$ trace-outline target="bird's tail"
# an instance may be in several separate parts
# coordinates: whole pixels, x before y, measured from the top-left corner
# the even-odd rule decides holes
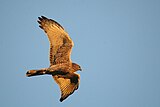
[[[31,70],[27,71],[26,76],[28,77],[35,76],[47,74],[46,73],[47,70],[46,69],[42,69],[40,70]]]

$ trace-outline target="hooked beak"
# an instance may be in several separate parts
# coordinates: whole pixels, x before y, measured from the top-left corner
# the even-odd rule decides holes
[[[82,71],[81,67],[79,70]]]

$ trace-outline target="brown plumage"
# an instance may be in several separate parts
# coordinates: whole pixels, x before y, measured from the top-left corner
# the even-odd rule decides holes
[[[51,75],[59,86],[61,91],[61,96],[60,100],[61,102],[74,92],[76,89],[77,91],[80,81],[80,75],[74,72],[81,70],[81,68],[78,64],[74,63],[72,63],[70,56],[73,45],[74,45],[72,40],[71,39],[68,34],[60,24],[55,21],[51,19],[49,19],[43,16],[40,17],[37,18],[39,18],[38,23],[40,24],[39,27],[43,29],[47,35],[50,43],[50,64],[49,68],[45,68],[38,70],[29,70],[26,74],[28,77],[33,76],[42,75],[46,74]]]

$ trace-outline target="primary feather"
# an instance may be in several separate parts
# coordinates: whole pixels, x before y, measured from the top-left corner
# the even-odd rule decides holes
[[[49,68],[45,68],[38,70],[30,70],[25,74],[29,77],[34,76],[47,74],[52,75],[52,76],[57,84],[59,85],[61,92],[61,96],[60,100],[61,102],[64,100],[76,90],[78,89],[80,81],[80,75],[75,73],[76,71],[81,70],[80,66],[78,64],[74,63],[72,63],[71,58],[70,58],[73,45],[73,42],[66,31],[64,29],[59,23],[51,19],[49,19],[43,16],[39,17],[38,18],[39,27],[43,29],[47,35],[48,38],[50,43],[50,66]]]

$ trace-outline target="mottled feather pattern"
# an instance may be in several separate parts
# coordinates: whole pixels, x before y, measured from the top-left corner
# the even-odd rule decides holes
[[[69,61],[70,57],[71,50],[73,46],[73,42],[67,33],[68,32],[65,32],[63,27],[55,21],[51,19],[49,19],[43,16],[39,17],[38,23],[39,23],[41,28],[46,32],[50,42],[50,66],[56,64],[61,63],[65,63]],[[58,51],[60,50],[62,50],[58,48],[61,48],[64,50],[62,51]],[[65,49],[62,48],[63,46]],[[64,53],[59,53],[62,52]],[[67,54],[64,54],[65,53]],[[60,55],[57,55],[58,54]],[[61,57],[58,57],[59,56]],[[62,59],[64,60],[61,60]]]
[[[77,74],[74,75],[74,76],[69,79],[67,78],[61,78],[60,76],[60,78],[57,76],[53,76],[53,77],[56,82],[60,87],[61,92],[61,96],[60,101],[62,102],[64,100],[76,90],[77,90],[79,86],[79,80],[80,79],[79,75],[77,79],[78,81],[77,83],[71,82],[71,78],[75,78],[75,75],[77,78]]]
[[[64,100],[76,90],[78,89],[80,82],[80,75],[74,72],[81,70],[81,69],[79,65],[75,63],[72,63],[71,58],[70,58],[73,45],[74,45],[73,42],[66,31],[64,29],[59,23],[51,19],[49,19],[43,16],[39,17],[38,18],[39,27],[43,29],[47,35],[48,38],[50,43],[50,64],[49,68],[45,68],[38,70],[29,70],[26,74],[26,76],[30,77],[35,76],[47,74],[48,75],[52,75],[52,76],[57,84],[58,84],[61,91],[61,96],[60,100],[61,102]]]

